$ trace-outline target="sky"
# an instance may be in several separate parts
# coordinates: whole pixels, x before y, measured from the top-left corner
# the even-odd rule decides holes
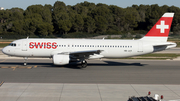
[[[96,4],[101,3],[109,5],[116,5],[123,8],[129,7],[133,5],[134,4],[138,5],[142,4],[146,5],[159,4],[157,5],[162,6],[164,5],[180,7],[180,0],[59,0],[57,1],[62,1],[67,5],[77,5],[75,4],[80,3],[86,1],[91,2]],[[21,8],[25,10],[28,6],[38,4],[44,5],[47,4],[51,4],[53,7],[54,3],[58,0],[0,0],[0,7],[4,7],[4,9],[10,9],[16,7]]]

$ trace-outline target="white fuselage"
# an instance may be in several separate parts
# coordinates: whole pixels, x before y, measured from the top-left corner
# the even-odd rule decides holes
[[[4,53],[11,56],[28,57],[43,57],[48,58],[46,57],[51,57],[55,54],[65,52],[88,51],[86,50],[104,50],[99,54],[106,58],[117,58],[128,57],[145,54],[154,52],[153,44],[158,44],[158,42],[145,41],[139,40],[110,40],[104,39],[106,40],[100,39],[21,39],[13,42],[11,42],[16,44],[16,46],[6,46],[3,50]],[[170,48],[175,46],[173,46],[169,47]]]

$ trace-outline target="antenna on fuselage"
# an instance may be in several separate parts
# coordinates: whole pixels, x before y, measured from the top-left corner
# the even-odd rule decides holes
[[[103,41],[105,38],[106,37],[103,37]]]
[[[30,36],[27,36],[27,40],[29,37]]]

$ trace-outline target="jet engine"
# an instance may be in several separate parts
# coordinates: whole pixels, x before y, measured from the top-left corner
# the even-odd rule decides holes
[[[62,65],[69,64],[70,59],[69,56],[70,55],[61,55],[63,54],[60,55],[56,54],[58,55],[53,55],[53,64],[58,65]]]

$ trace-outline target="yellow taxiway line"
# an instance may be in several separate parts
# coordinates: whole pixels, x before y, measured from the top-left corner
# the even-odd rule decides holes
[[[33,67],[36,68],[37,68],[37,64],[36,66]]]
[[[10,68],[8,67],[0,67],[3,68]]]
[[[13,68],[13,72],[18,66],[17,65],[14,67],[10,67]]]
[[[0,88],[4,82],[3,80],[0,85]]]
[[[5,59],[1,61],[0,62],[1,63],[7,60],[8,59]]]

